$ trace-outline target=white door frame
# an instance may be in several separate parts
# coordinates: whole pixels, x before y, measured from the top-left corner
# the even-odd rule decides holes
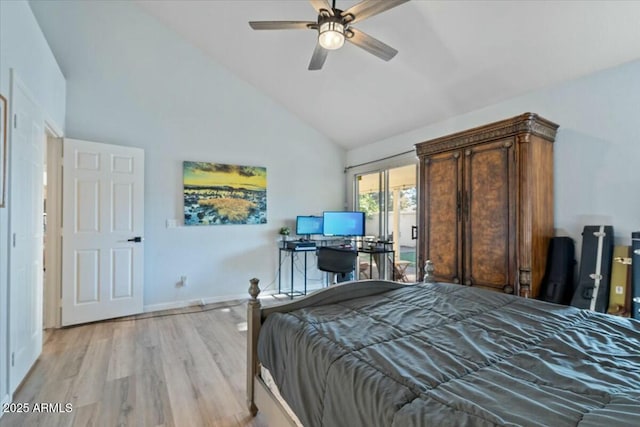
[[[16,126],[32,126],[34,122],[24,122],[25,117],[19,117],[16,99],[18,92],[32,105],[34,114],[37,118],[39,129],[42,133],[37,137],[41,145],[38,150],[43,153],[45,137],[44,114],[29,89],[12,69],[11,76],[11,119],[8,123],[11,137],[11,148],[9,182],[9,280],[8,340],[9,393],[13,393],[24,379],[30,368],[26,364],[24,357],[28,357],[29,364],[35,363],[42,350],[42,285],[43,281],[42,268],[43,235],[41,229],[37,232],[32,227],[42,223],[42,175],[44,168],[44,155],[40,160],[40,171],[37,183],[31,183],[39,186],[40,201],[31,200],[35,204],[29,217],[25,217],[25,212],[15,212],[17,183],[13,178],[22,178],[16,176],[17,149],[16,142]],[[39,253],[38,270],[33,276],[34,282],[19,283],[17,277],[20,270],[15,260],[19,253],[28,255],[33,252]],[[22,346],[25,332],[30,333],[31,330],[36,331],[31,337],[39,340],[31,353],[22,355]],[[29,308],[31,312],[17,310],[26,308],[15,305],[24,301],[19,300],[21,294],[32,304]],[[17,220],[13,215],[20,216],[22,222],[18,223],[23,229],[18,230]],[[40,235],[39,244],[32,239],[34,233]],[[28,278],[29,270],[27,266],[24,278]],[[38,159],[31,159],[37,165]],[[20,196],[29,198],[29,194]]]
[[[47,131],[46,152],[47,194],[46,198],[47,224],[45,235],[45,263],[43,317],[45,329],[61,327],[60,309],[61,305],[61,270],[62,254],[61,239],[62,201],[62,137],[46,125]]]

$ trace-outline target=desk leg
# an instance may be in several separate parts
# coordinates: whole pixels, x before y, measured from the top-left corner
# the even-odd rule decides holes
[[[290,292],[290,299],[293,299],[294,285],[294,253],[293,251],[290,255],[291,257],[291,273]]]
[[[307,252],[309,251],[304,251],[304,295],[306,295],[307,291]]]
[[[281,294],[281,278],[282,260],[282,250],[279,249],[279,258],[278,277],[278,294]]]
[[[391,262],[392,266],[391,273],[391,279],[389,280],[395,281],[395,270],[396,272],[395,265],[395,251],[391,251]]]

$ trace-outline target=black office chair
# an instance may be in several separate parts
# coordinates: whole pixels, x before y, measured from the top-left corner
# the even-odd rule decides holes
[[[353,275],[352,274],[355,268],[355,264],[357,256],[357,252],[351,249],[331,247],[319,247],[317,251],[317,265],[319,270],[330,273],[329,279],[329,284],[338,283],[350,280],[352,280]]]

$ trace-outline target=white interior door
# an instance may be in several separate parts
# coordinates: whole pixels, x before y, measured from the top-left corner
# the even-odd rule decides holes
[[[42,328],[43,244],[43,181],[45,136],[41,111],[29,95],[27,90],[14,75],[12,89],[12,107],[13,111],[11,149],[10,223],[11,236],[10,249],[10,345],[11,349],[10,364],[10,391],[14,392],[42,351]]]
[[[64,326],[141,313],[143,308],[143,256],[144,244],[142,240],[144,225],[144,153],[142,149],[69,139],[65,139],[63,145],[63,198],[62,326]]]

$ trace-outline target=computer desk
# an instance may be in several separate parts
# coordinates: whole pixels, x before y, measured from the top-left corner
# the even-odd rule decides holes
[[[307,291],[307,253],[310,252],[315,253],[316,248],[310,249],[297,249],[280,246],[279,251],[278,285],[278,294],[284,294],[288,296],[292,299],[296,295],[306,295]],[[304,253],[304,291],[296,290],[294,288],[295,253]],[[282,258],[283,252],[290,257],[290,292],[282,292]]]
[[[335,246],[332,244],[346,240],[342,238],[329,238],[323,239],[313,240],[317,245],[312,249],[295,249],[286,246],[284,242],[279,245],[278,290],[278,294],[283,294],[289,296],[291,300],[295,296],[306,295],[307,289],[308,252],[315,254],[318,247],[323,246]],[[303,273],[304,289],[303,291],[295,290],[294,283],[295,255],[302,252],[304,253],[304,269]],[[287,292],[282,292],[282,259],[283,253],[290,258],[290,290]]]
[[[278,290],[278,294],[286,295],[293,299],[293,296],[307,295],[308,263],[308,252],[315,254],[317,247],[310,249],[298,249],[285,246],[279,246]],[[362,246],[352,248],[359,254],[369,254],[369,277],[372,278],[373,265],[374,255],[380,255],[375,258],[379,274],[383,279],[387,277],[386,259],[390,256],[392,281],[395,268],[395,251],[389,247],[390,243],[385,243],[381,246]],[[303,284],[303,290],[296,290],[294,285],[295,257],[296,253],[304,253]],[[288,291],[283,292],[282,283],[282,263],[283,254],[290,257],[290,287]],[[334,246],[329,243],[335,243],[336,240],[319,241],[320,246]],[[357,272],[359,272],[359,265],[356,265]],[[351,245],[335,245],[342,247]]]

